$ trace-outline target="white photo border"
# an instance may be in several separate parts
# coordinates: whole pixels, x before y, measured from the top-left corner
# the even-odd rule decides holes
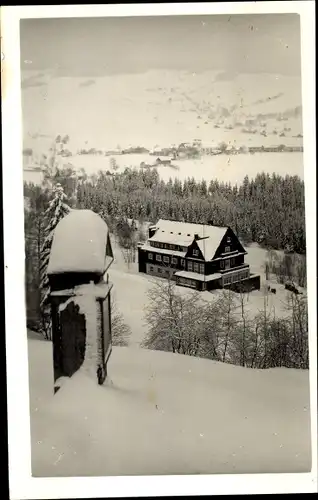
[[[10,499],[82,498],[152,496],[170,496],[313,492],[317,491],[317,372],[316,275],[316,166],[315,147],[316,143],[315,126],[315,1],[271,2],[204,3],[168,4],[19,6],[1,8],[2,64],[2,107],[4,242],[7,377],[9,467]],[[25,18],[175,15],[260,14],[298,13],[301,17],[302,84],[305,186],[307,248],[310,357],[311,426],[312,438],[312,472],[297,474],[262,474],[178,476],[101,477],[61,478],[32,478],[31,473],[31,456],[27,340],[25,322],[23,183],[22,146],[22,116],[21,107],[19,21]]]

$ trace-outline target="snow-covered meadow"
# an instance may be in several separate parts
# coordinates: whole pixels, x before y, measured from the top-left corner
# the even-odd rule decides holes
[[[303,154],[299,152],[294,153],[261,153],[249,154],[204,156],[200,159],[177,160],[173,162],[180,168],[176,169],[166,166],[157,167],[160,178],[166,181],[176,178],[183,180],[189,177],[198,180],[204,179],[208,181],[215,179],[233,184],[240,184],[246,175],[253,179],[258,173],[263,172],[270,174],[275,173],[282,176],[291,175],[296,175],[303,179],[304,177]],[[71,164],[77,172],[83,168],[88,175],[96,174],[100,171],[111,171],[110,158],[110,157],[95,155],[77,155],[65,159],[65,164]],[[155,160],[154,156],[134,154],[127,155],[118,155],[111,157],[115,159],[118,166],[118,172],[123,172],[126,167],[135,168],[140,168],[141,161],[152,164]],[[23,174],[24,181],[31,182],[38,184],[42,182],[43,174],[38,171],[24,169]]]
[[[177,474],[306,472],[311,468],[309,394],[309,371],[285,369],[254,370],[181,355],[133,348],[114,347],[109,363],[109,378],[105,386],[100,386],[82,372],[77,372],[53,397],[52,345],[45,341],[29,339],[31,436],[32,440],[32,472],[34,476],[48,477],[71,476],[144,475]]]
[[[248,145],[255,145],[279,143],[294,144],[295,138],[302,130],[301,107],[301,78],[288,75],[251,73],[225,76],[222,70],[196,72],[153,69],[142,73],[115,74],[89,78],[63,77],[53,71],[39,72],[25,68],[22,73],[22,94],[24,147],[31,147],[36,150],[38,142],[47,148],[51,137],[59,134],[71,136],[70,149],[74,152],[81,147],[89,147],[113,149],[119,146],[125,148],[131,145],[153,148],[156,144],[160,146],[191,141],[198,138],[207,143],[223,141]],[[258,129],[256,134],[243,133],[242,129],[249,126],[247,120],[256,119],[253,129]],[[259,133],[265,129],[268,135],[267,139]],[[38,136],[35,141],[32,137],[34,133]],[[286,137],[278,137],[283,131]],[[281,113],[283,119],[277,120]]]

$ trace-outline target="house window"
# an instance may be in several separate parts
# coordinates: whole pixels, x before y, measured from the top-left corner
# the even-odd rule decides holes
[[[231,251],[230,246],[226,246],[225,249],[225,253],[227,253]]]
[[[231,238],[229,237],[227,237],[227,243],[231,243]]]
[[[164,247],[164,244],[162,243],[159,244],[161,249],[165,248]]]
[[[224,277],[223,281],[224,285],[230,284],[232,281],[232,276],[224,276]]]
[[[167,256],[163,256],[163,262],[168,263],[169,263],[169,257]]]
[[[224,269],[224,261],[221,261],[220,264],[220,268],[223,269]]]
[[[196,249],[193,250],[193,255],[195,256],[199,256],[199,251]]]
[[[245,279],[249,277],[249,272],[247,271],[243,271],[241,274],[241,279]]]
[[[152,253],[148,253],[148,258],[149,260],[153,260],[153,254]]]
[[[187,247],[182,247],[182,251],[185,252],[187,252]]]
[[[234,267],[236,263],[236,262],[235,258],[232,258],[230,262],[231,267]]]
[[[198,263],[195,263],[193,264],[194,272],[199,272],[199,264]]]
[[[162,256],[160,255],[156,255],[156,261],[160,261],[161,263],[162,259]]]
[[[154,271],[154,267],[152,266],[149,267],[151,273],[152,272]]]
[[[162,269],[159,267],[157,269],[159,274],[160,273],[161,274],[162,273]]]
[[[164,248],[167,249],[169,248],[169,245],[168,244],[164,244]]]
[[[228,260],[225,260],[225,269],[229,269],[230,267],[230,259],[226,259]]]
[[[193,264],[190,260],[188,263],[188,271],[193,271]]]
[[[181,259],[181,267],[185,267],[185,259]]]
[[[171,264],[172,264],[176,265],[178,262],[178,261],[177,257],[172,257],[171,260]]]
[[[200,264],[200,273],[203,274],[204,274],[205,270],[204,269],[204,264]]]

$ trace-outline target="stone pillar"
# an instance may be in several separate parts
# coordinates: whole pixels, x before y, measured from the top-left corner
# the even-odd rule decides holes
[[[60,221],[55,229],[47,272],[49,278],[52,319],[52,330],[55,392],[64,380],[72,376],[76,371],[81,370],[94,378],[100,385],[104,382],[107,372],[107,362],[111,353],[111,335],[110,300],[111,284],[104,280],[107,271],[113,260],[113,254],[107,224],[95,213],[89,210],[73,210]]]
[[[81,370],[101,384],[103,383],[107,375],[107,362],[111,353],[112,347],[111,339],[110,294],[112,285],[103,281],[97,284],[92,283],[75,287],[73,290],[64,290],[51,292],[53,342],[55,393],[67,377],[71,377],[77,370]]]

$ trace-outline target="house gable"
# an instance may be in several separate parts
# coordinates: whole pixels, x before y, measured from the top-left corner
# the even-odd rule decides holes
[[[195,238],[188,248],[185,258],[189,258],[198,259],[205,261],[205,259],[197,243],[197,241]]]
[[[222,254],[236,252],[243,253],[247,253],[243,246],[234,232],[231,228],[228,228],[219,245],[216,251],[212,260],[218,258],[222,256]],[[229,246],[229,251],[228,249]]]

